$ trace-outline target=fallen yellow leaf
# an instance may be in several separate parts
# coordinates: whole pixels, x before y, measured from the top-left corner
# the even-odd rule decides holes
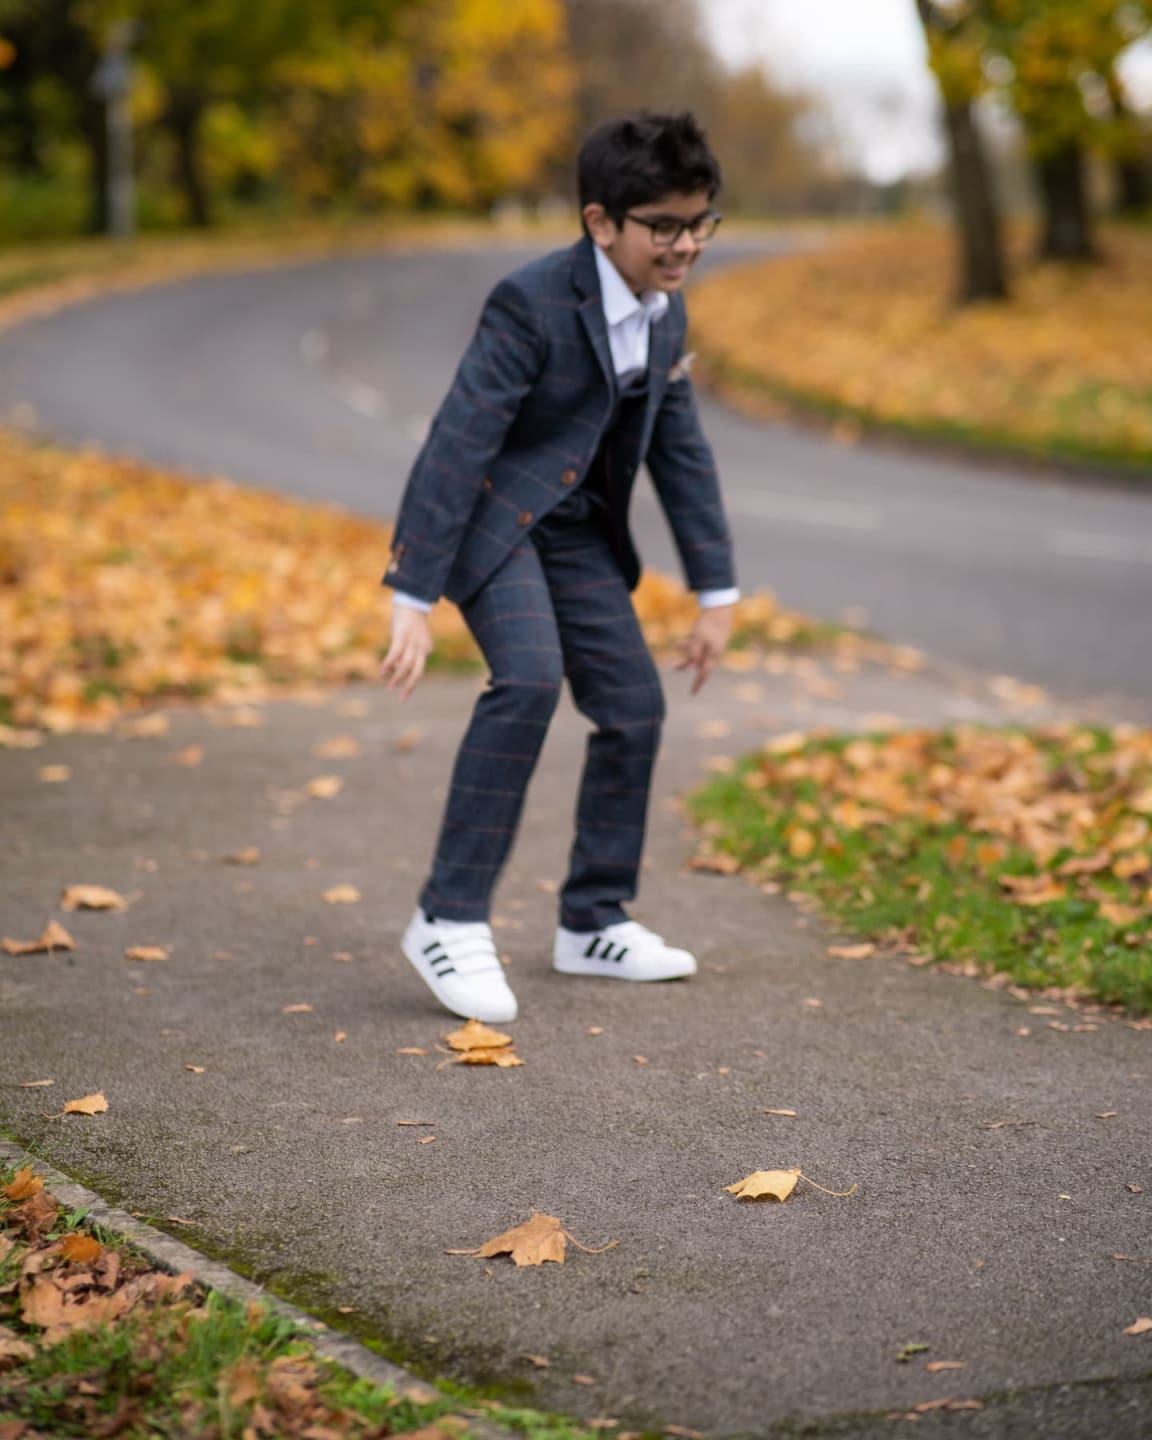
[[[833,946],[828,948],[826,953],[830,956],[838,958],[855,959],[867,958],[876,953],[876,945],[870,941],[857,944]]]
[[[170,958],[170,947],[141,945],[127,948],[124,953],[127,959],[138,961],[162,961]]]
[[[459,1029],[443,1037],[452,1050],[463,1051],[478,1049],[494,1049],[512,1044],[512,1038],[508,1035],[490,1028],[472,1018]]]
[[[63,783],[73,778],[70,766],[59,764],[42,766],[38,771],[38,778],[45,783]]]
[[[60,901],[60,908],[70,912],[79,909],[114,910],[120,911],[127,908],[128,901],[114,890],[96,885],[80,884],[66,887]]]
[[[244,866],[253,866],[259,864],[262,858],[260,849],[254,846],[250,846],[228,854],[224,856],[225,863]]]
[[[285,1014],[304,1013],[311,1013],[314,1008],[312,1004],[300,1002],[283,1006],[280,1012]]]
[[[5,937],[0,943],[0,947],[8,954],[17,955],[50,952],[56,949],[67,950],[75,950],[75,943],[67,930],[54,920],[47,924],[39,937],[35,940],[24,942]]]
[[[529,1220],[487,1242],[477,1250],[448,1250],[448,1254],[491,1258],[507,1252],[517,1266],[533,1266],[548,1262],[564,1264],[566,1244],[569,1240],[579,1249],[591,1254],[600,1254],[614,1247],[618,1241],[593,1250],[582,1245],[566,1231],[561,1220],[535,1211]]]
[[[11,1200],[17,1203],[22,1202],[43,1189],[43,1177],[34,1174],[29,1166],[16,1170],[13,1180],[3,1187],[3,1193]]]
[[[340,793],[344,786],[344,779],[340,776],[320,776],[309,781],[305,787],[307,793],[316,798],[331,798]]]
[[[509,1046],[491,1049],[477,1048],[462,1052],[455,1057],[455,1063],[470,1065],[490,1065],[504,1068],[521,1067],[525,1063]]]
[[[102,1092],[97,1092],[87,1096],[66,1102],[63,1113],[77,1113],[91,1116],[106,1112],[109,1108],[107,1100]]]
[[[329,904],[352,904],[359,903],[362,897],[358,888],[348,883],[330,888],[323,893],[323,897]]]
[[[87,1264],[99,1258],[103,1251],[103,1247],[94,1237],[77,1233],[69,1233],[60,1243],[60,1252],[64,1259],[71,1262]]]
[[[1127,1335],[1137,1336],[1147,1333],[1152,1332],[1152,1317],[1140,1317],[1131,1325],[1124,1328],[1123,1333]]]
[[[785,1170],[763,1171],[753,1172],[740,1181],[725,1187],[727,1191],[744,1200],[764,1200],[785,1201],[795,1188],[800,1174],[799,1167]]]

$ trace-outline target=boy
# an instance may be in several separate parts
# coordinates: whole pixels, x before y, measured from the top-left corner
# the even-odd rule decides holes
[[[727,645],[736,598],[732,553],[712,453],[700,430],[683,353],[686,316],[679,290],[721,218],[713,207],[720,169],[692,115],[641,112],[601,126],[583,143],[578,170],[584,236],[575,246],[527,265],[496,285],[411,473],[398,517],[385,582],[394,588],[393,635],[381,673],[407,699],[432,648],[426,613],[441,594],[458,604],[491,669],[456,760],[433,867],[402,941],[405,955],[444,1006],[459,1016],[506,1023],[518,1013],[488,923],[490,898],[518,826],[524,795],[565,677],[579,709],[594,721],[581,784],[569,874],[562,891],[553,965],[561,973],[643,981],[681,978],[696,972],[695,958],[628,918],[622,904],[636,894],[650,783],[664,710],[660,681],[630,602],[641,568],[628,529],[628,504],[636,470],[646,460],[700,611],[679,668],[693,669],[695,694]]]

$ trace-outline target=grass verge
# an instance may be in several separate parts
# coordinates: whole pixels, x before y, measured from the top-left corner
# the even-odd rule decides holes
[[[833,422],[846,441],[867,427],[975,448],[1152,473],[1152,352],[1143,340],[1152,328],[1152,291],[1145,281],[1152,264],[1152,232],[1116,228],[1106,233],[1102,266],[1039,266],[1017,257],[1012,303],[953,308],[953,241],[945,230],[924,225],[901,225],[854,233],[823,249],[727,269],[699,285],[693,326],[705,375],[727,396],[753,410],[808,412]]]
[[[1022,986],[1051,988],[1152,1014],[1152,731],[1123,727],[1107,730],[1069,725],[1042,730],[961,728],[851,738],[784,735],[693,793],[688,809],[704,833],[698,868],[750,872],[770,887],[816,897],[829,916],[860,934],[914,956],[959,964],[971,973],[999,972]]]
[[[259,700],[271,691],[375,678],[389,639],[389,592],[379,584],[390,548],[391,527],[329,505],[306,503],[216,478],[197,480],[142,464],[37,445],[0,431],[0,742],[19,730],[105,730],[122,715],[166,699]],[[785,610],[765,591],[741,603],[736,618],[736,644],[792,649],[833,648],[884,662],[886,647],[839,627]],[[653,648],[666,649],[688,633],[697,610],[695,599],[670,578],[650,572],[636,594],[637,610]],[[433,613],[434,667],[479,666],[479,656],[457,608],[443,603]]]
[[[114,1436],[129,1440],[192,1436],[200,1440],[368,1440],[417,1431],[424,1440],[463,1440],[477,1418],[538,1440],[588,1440],[592,1433],[560,1417],[476,1399],[461,1390],[441,1395],[422,1385],[399,1391],[373,1384],[319,1356],[301,1325],[261,1303],[242,1304],[202,1288],[188,1276],[171,1276],[155,1269],[146,1257],[101,1227],[84,1227],[85,1211],[64,1212],[33,1170],[0,1165],[0,1425],[6,1440]]]

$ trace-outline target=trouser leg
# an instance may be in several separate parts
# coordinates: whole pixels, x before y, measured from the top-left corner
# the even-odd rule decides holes
[[[626,584],[601,526],[593,520],[539,548],[559,633],[565,671],[576,705],[597,727],[589,736],[576,810],[576,830],[567,879],[560,894],[560,923],[573,930],[592,931],[628,918],[622,906],[636,896],[646,825],[651,782],[664,716],[664,701],[659,675],[646,645]]]
[[[487,921],[492,893],[509,854],[520,821],[525,795],[559,697],[563,674],[562,655],[552,606],[537,551],[527,539],[473,599],[461,611],[491,670],[488,686],[479,697],[456,759],[431,872],[419,898],[422,907],[437,918],[461,921]]]

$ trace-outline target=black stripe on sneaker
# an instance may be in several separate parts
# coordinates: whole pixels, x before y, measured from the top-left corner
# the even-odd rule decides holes
[[[438,939],[423,949],[422,953],[428,955],[433,951],[441,947],[441,942]]]
[[[600,937],[596,936],[591,942],[584,953],[585,958],[591,958],[596,956],[597,947],[600,943]]]
[[[616,956],[615,959],[617,963],[622,961],[628,952],[628,947],[623,947]]]
[[[611,961],[612,957],[613,943],[607,942],[604,949],[597,958],[607,961]]]

